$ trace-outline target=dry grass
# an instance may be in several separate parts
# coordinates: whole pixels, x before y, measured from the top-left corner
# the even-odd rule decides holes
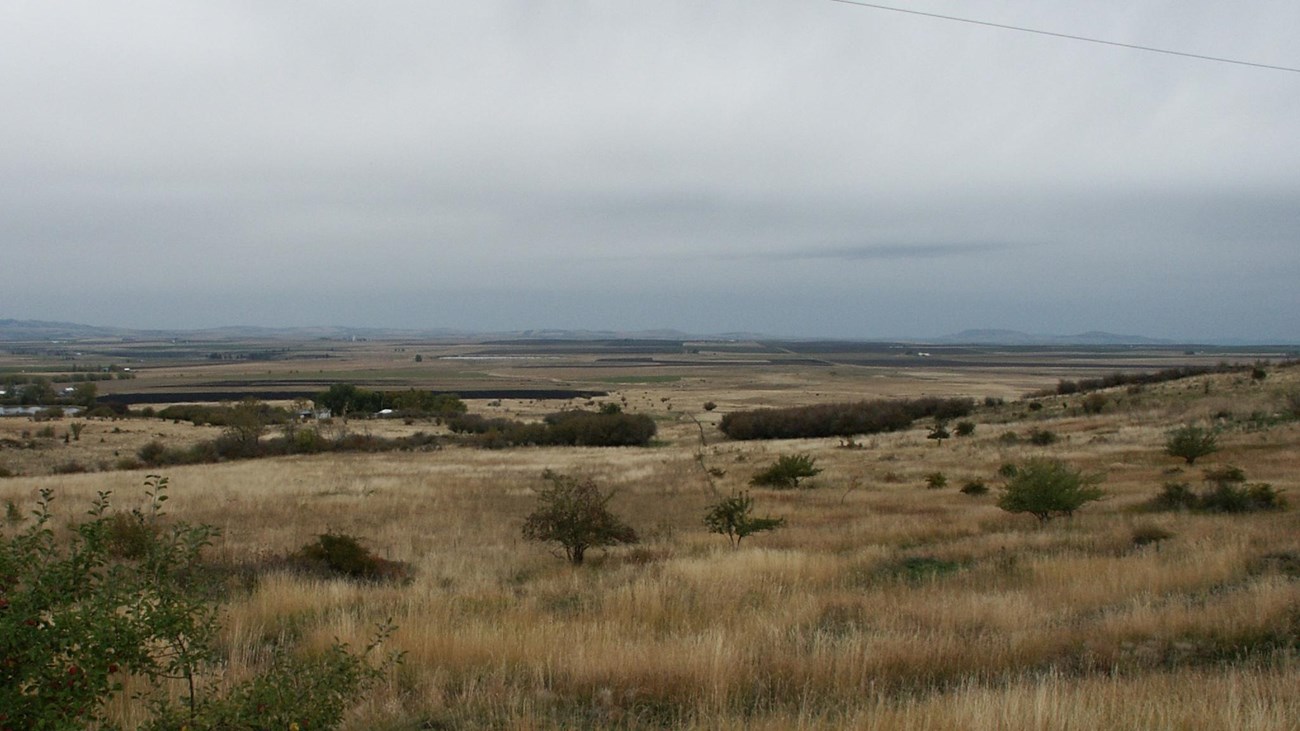
[[[1200,480],[1160,452],[1167,427],[1224,410],[1200,399],[1222,398],[1244,413],[1264,410],[1297,384],[1293,368],[1259,386],[1218,376],[1201,385],[1154,386],[1101,416],[1082,416],[1050,398],[1040,413],[1013,404],[979,416],[976,435],[935,445],[921,430],[863,438],[864,449],[842,449],[837,439],[734,444],[709,429],[703,465],[727,471],[710,485],[696,459],[700,430],[659,398],[679,399],[680,382],[628,393],[661,419],[661,446],[643,449],[526,449],[302,457],[171,468],[173,516],[222,528],[216,559],[264,565],[331,529],[360,536],[380,555],[415,565],[408,585],[360,585],[271,571],[230,598],[223,617],[232,675],[259,662],[268,644],[287,640],[321,648],[335,636],[359,645],[375,623],[391,617],[399,628],[390,643],[407,658],[349,719],[350,728],[606,728],[900,729],[1295,728],[1300,714],[1300,582],[1275,556],[1300,556],[1297,512],[1235,516],[1135,513],[1166,479]],[[547,468],[590,476],[617,493],[610,506],[639,528],[644,544],[598,555],[576,570],[521,539],[518,531]],[[1041,453],[1105,475],[1109,499],[1046,526],[996,509],[996,493],[974,498],[956,492],[963,479],[979,477],[995,486],[998,466]],[[739,551],[703,531],[701,515],[716,493],[748,488],[748,478],[777,455],[808,451],[825,470],[807,491],[752,490],[760,511],[788,518],[787,529],[750,538]],[[1208,464],[1236,464],[1297,499],[1300,429],[1289,421],[1266,428],[1233,428]],[[73,520],[97,490],[110,489],[125,508],[140,500],[143,471],[4,479],[0,500],[30,501],[38,487],[56,487],[61,514]],[[999,435],[1037,427],[1056,430],[1062,441],[1048,447],[1005,443]],[[133,440],[161,431],[178,440],[203,430],[154,422],[123,422]],[[128,450],[127,437],[96,421],[81,440]],[[1153,523],[1174,535],[1158,546],[1134,546],[1136,525]],[[981,396],[995,386],[956,381],[933,389]],[[947,473],[948,489],[924,490],[925,474]],[[755,395],[736,389],[715,400],[738,405]],[[545,406],[508,402],[495,409],[523,412]],[[788,402],[817,400],[796,389]]]

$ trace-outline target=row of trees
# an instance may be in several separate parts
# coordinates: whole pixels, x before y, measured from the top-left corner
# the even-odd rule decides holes
[[[378,391],[361,388],[353,384],[339,383],[313,398],[317,407],[329,409],[333,414],[345,417],[349,415],[367,415],[390,409],[402,416],[428,416],[447,417],[465,413],[467,408],[457,395],[424,390],[410,389],[403,391]]]
[[[720,430],[730,438],[739,440],[847,437],[906,429],[918,419],[931,418],[945,421],[966,416],[974,409],[974,400],[967,398],[948,398],[927,397],[915,399],[880,400],[783,408],[771,408],[733,412],[725,415],[719,425]]]
[[[576,410],[559,411],[548,415],[540,422],[524,422],[501,418],[486,418],[479,415],[467,414],[451,419],[447,424],[453,432],[473,437],[473,443],[488,448],[499,448],[511,446],[540,446],[545,445],[614,447],[623,446],[644,446],[650,443],[657,431],[655,421],[647,415],[622,413],[615,405],[609,404],[600,411]]]

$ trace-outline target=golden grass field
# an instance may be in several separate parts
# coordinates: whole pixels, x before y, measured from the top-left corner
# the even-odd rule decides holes
[[[328,529],[360,536],[377,554],[414,565],[409,585],[375,585],[268,572],[251,589],[232,591],[222,615],[229,666],[209,682],[230,682],[257,664],[271,644],[291,642],[308,652],[337,638],[362,646],[377,622],[391,618],[398,628],[388,644],[406,657],[349,715],[346,729],[599,728],[783,729],[1300,729],[1300,529],[1300,420],[1250,421],[1250,415],[1280,414],[1300,387],[1300,368],[1273,368],[1261,383],[1240,375],[1215,375],[1108,393],[1103,414],[1080,414],[1077,396],[1043,398],[1037,412],[1018,399],[1026,390],[1054,385],[1057,369],[1033,373],[968,370],[889,371],[838,367],[811,373],[797,369],[680,371],[681,380],[607,385],[629,410],[650,413],[660,422],[658,442],[650,448],[528,448],[292,457],[170,468],[170,516],[222,529],[212,557],[236,564],[287,554]],[[844,448],[841,439],[729,442],[714,425],[730,409],[924,393],[1006,397],[1006,405],[978,409],[975,435],[934,443],[923,428],[858,438],[859,448]],[[171,443],[216,436],[216,429],[152,420],[89,420],[78,442],[62,443],[70,419],[42,423],[0,418],[0,438],[52,425],[57,437],[40,450],[0,450],[0,464],[22,475],[0,480],[0,500],[29,506],[40,487],[55,487],[57,512],[72,521],[100,490],[112,490],[119,508],[140,504],[145,469],[50,476],[49,467],[73,458],[95,468],[157,437]],[[597,552],[575,568],[519,535],[547,469],[591,478],[616,494],[610,506],[641,533],[640,545]],[[1080,469],[1105,473],[1106,499],[1046,525],[996,508],[998,466],[1039,455],[1057,457]],[[1146,512],[1141,507],[1168,480],[1200,482],[1201,468],[1227,464],[1284,491],[1294,505],[1283,512],[1234,515]],[[737,550],[705,530],[701,515],[719,495],[750,489],[759,512],[787,518],[787,528],[747,538]],[[1190,467],[1162,452],[1167,429],[1214,418],[1226,425],[1221,450]],[[749,478],[781,454],[809,453],[824,470],[805,491],[749,488]],[[556,403],[471,401],[471,411],[536,417]],[[345,428],[386,433],[437,430],[433,425],[353,420]],[[1056,431],[1061,441],[1043,448],[1001,438],[1036,427]],[[572,384],[582,377],[557,366],[513,377]],[[1173,535],[1158,545],[1135,546],[1134,529],[1154,525]],[[988,481],[992,493],[972,498],[956,489],[972,477]],[[113,708],[127,724],[144,712],[123,695]],[[944,472],[948,487],[926,490],[926,474]],[[711,480],[702,468],[726,471]]]

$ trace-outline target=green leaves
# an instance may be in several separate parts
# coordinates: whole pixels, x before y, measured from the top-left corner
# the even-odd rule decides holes
[[[709,507],[704,517],[704,523],[710,532],[725,535],[733,547],[738,547],[743,538],[756,533],[772,530],[784,526],[785,518],[757,517],[751,515],[753,501],[747,493],[739,493],[723,499]]]
[[[815,467],[815,459],[807,454],[781,456],[765,470],[755,475],[751,480],[751,484],[758,486],[768,486],[780,489],[793,489],[798,488],[801,479],[813,477],[821,473],[822,469]]]
[[[1086,475],[1055,459],[1032,459],[1018,467],[1010,478],[997,503],[998,507],[1013,513],[1029,513],[1045,523],[1054,515],[1059,514],[1069,516],[1085,503],[1101,499],[1105,493],[1097,486],[1103,478],[1099,475]]]

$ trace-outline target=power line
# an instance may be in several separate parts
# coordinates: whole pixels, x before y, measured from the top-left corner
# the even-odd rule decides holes
[[[839,3],[874,9],[927,17],[1007,30],[1137,50],[1222,63],[1296,73],[1300,73],[1300,68],[1257,63],[1235,59],[1211,56],[1094,38],[979,20],[888,6],[852,0],[830,0]]]

